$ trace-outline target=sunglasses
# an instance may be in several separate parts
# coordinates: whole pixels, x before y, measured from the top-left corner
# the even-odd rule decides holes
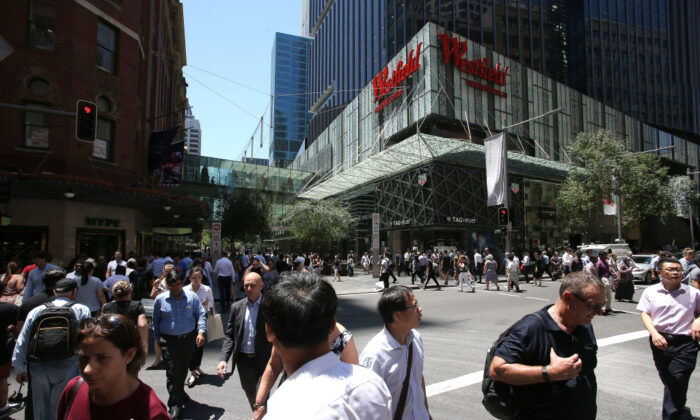
[[[593,303],[588,302],[587,300],[580,296],[574,293],[570,293],[580,301],[586,304],[589,310],[596,311],[602,310],[602,309],[605,304]]]
[[[84,329],[89,327],[98,326],[104,331],[108,333],[113,331],[123,324],[123,319],[116,316],[103,316],[99,318],[88,318],[81,321],[80,325],[80,329]]]

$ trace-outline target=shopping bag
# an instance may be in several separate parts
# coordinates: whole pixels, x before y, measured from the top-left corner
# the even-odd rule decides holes
[[[224,332],[223,325],[221,320],[221,316],[214,309],[211,313],[207,315],[207,330],[206,334],[208,343],[214,341],[224,337]]]

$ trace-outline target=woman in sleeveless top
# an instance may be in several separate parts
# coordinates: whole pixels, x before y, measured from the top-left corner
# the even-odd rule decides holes
[[[497,289],[495,290],[500,290],[498,283],[498,276],[496,271],[497,267],[497,263],[494,261],[493,257],[490,253],[486,258],[486,261],[484,265],[484,273],[486,284],[486,290],[489,290],[489,286],[492,281]]]

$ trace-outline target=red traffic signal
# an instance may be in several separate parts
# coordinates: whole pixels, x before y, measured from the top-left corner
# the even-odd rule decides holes
[[[504,207],[502,207],[498,209],[498,217],[499,225],[503,226],[507,226],[509,222],[508,208]]]
[[[76,129],[75,136],[77,140],[89,142],[94,142],[96,137],[97,109],[95,103],[83,100],[78,100],[76,107]]]

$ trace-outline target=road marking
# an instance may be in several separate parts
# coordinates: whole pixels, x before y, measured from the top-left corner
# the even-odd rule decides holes
[[[481,383],[483,379],[483,371],[477,371],[462,376],[426,386],[426,393],[427,397],[432,397],[447,392]],[[596,340],[599,348],[648,337],[648,332],[644,330],[632,332]]]
[[[545,301],[552,301],[549,299],[534,297],[525,297],[525,298],[529,299]]]
[[[515,294],[502,292],[497,292],[497,294],[505,296],[514,297],[518,298],[519,296]]]
[[[641,315],[641,312],[636,312],[623,310],[615,309],[614,308],[613,312],[620,312],[635,315]]]

